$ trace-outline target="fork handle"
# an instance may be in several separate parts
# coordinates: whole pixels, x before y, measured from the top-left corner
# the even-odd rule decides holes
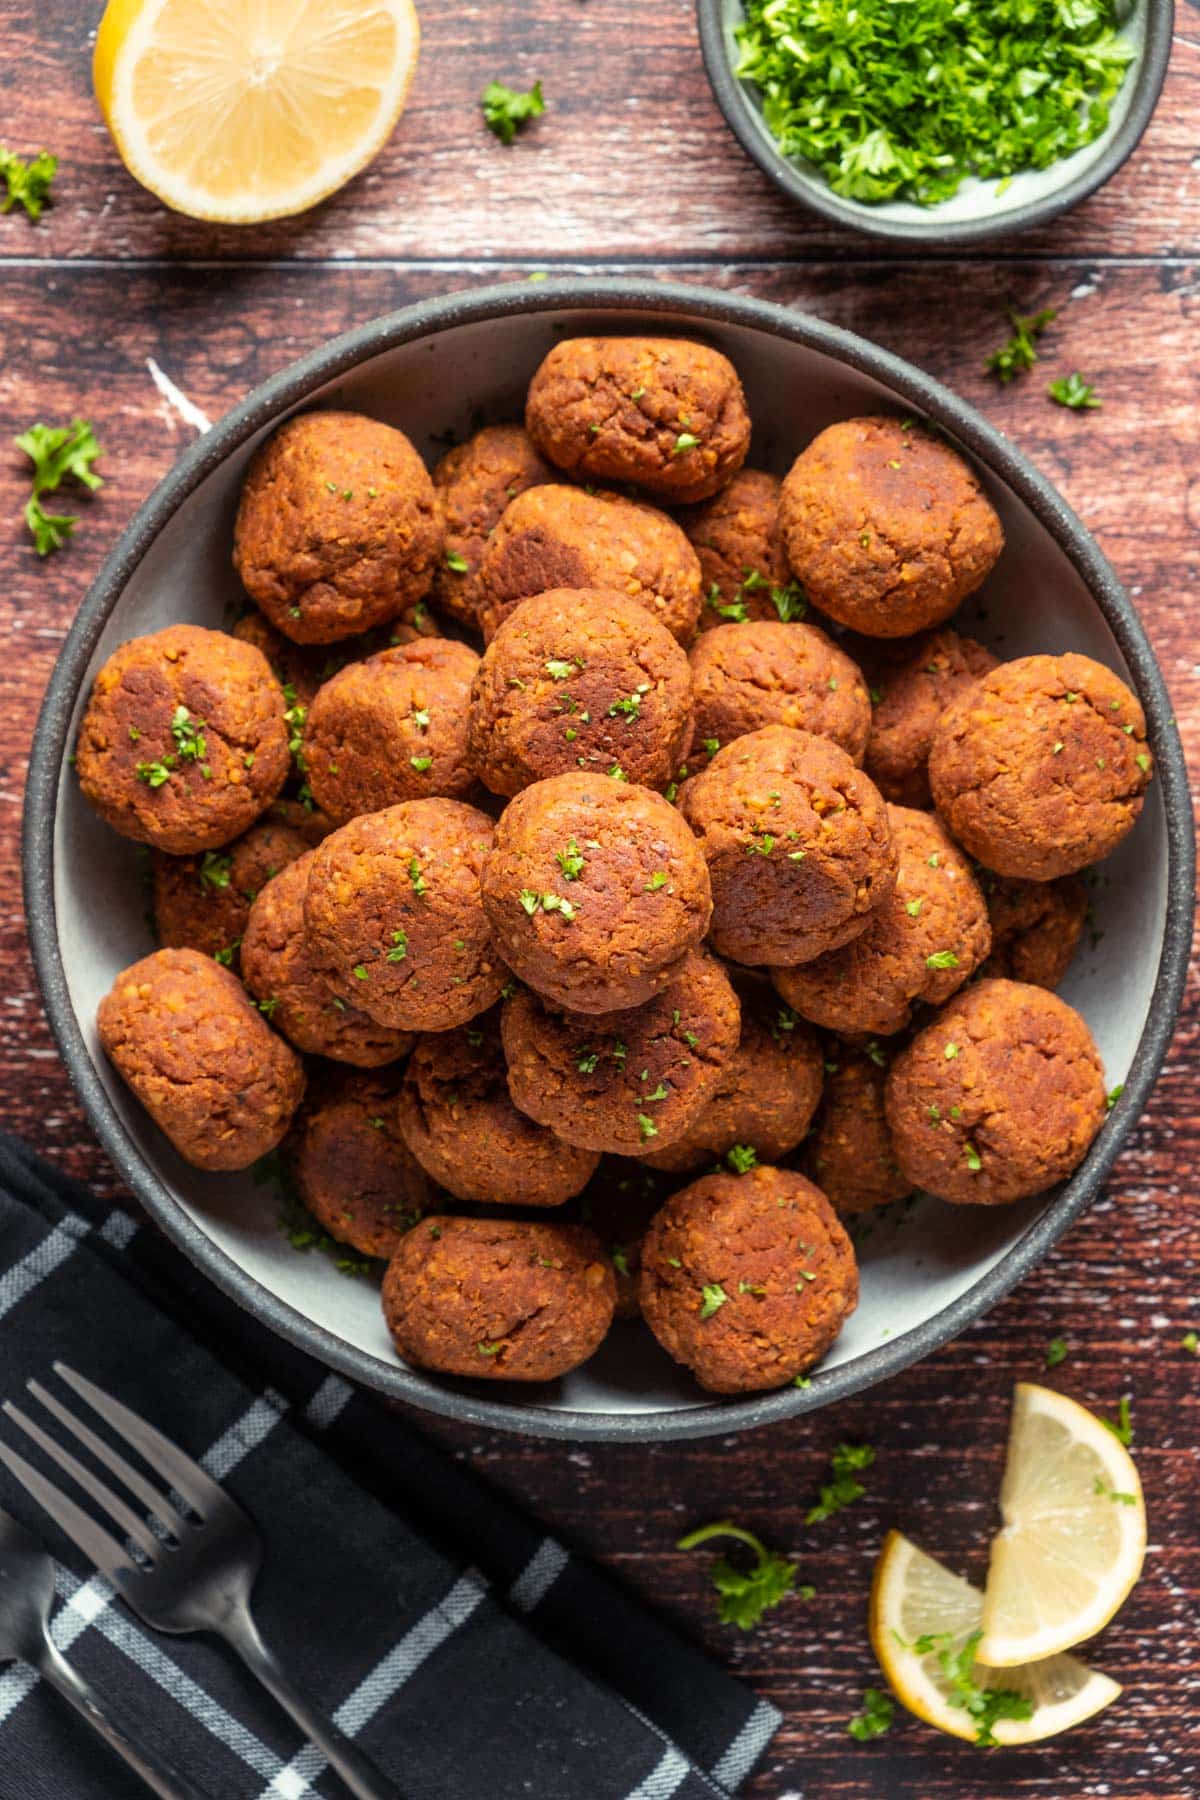
[[[53,1642],[47,1639],[44,1654],[39,1662],[39,1672],[74,1708],[161,1800],[211,1800],[211,1796],[149,1750],[139,1747],[109,1710],[108,1705],[77,1670],[61,1654]]]
[[[403,1800],[399,1791],[379,1770],[369,1757],[332,1721],[315,1709],[299,1690],[295,1688],[247,1612],[237,1610],[225,1619],[219,1630],[250,1671],[291,1717],[306,1738],[321,1750],[330,1765],[357,1800]]]

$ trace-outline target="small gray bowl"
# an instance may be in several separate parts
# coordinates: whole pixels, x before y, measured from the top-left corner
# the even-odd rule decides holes
[[[1174,0],[1130,0],[1125,30],[1140,52],[1114,102],[1108,128],[1092,144],[1042,170],[1021,172],[999,196],[994,181],[967,180],[954,197],[930,208],[900,201],[871,205],[836,195],[812,164],[783,154],[763,120],[756,87],[734,75],[738,54],[733,32],[744,18],[742,0],[697,0],[700,40],[708,77],[724,116],[745,151],[785,193],[833,223],[888,240],[949,249],[1032,228],[1073,207],[1110,179],[1134,151],[1154,111],[1166,75],[1174,22]]]
[[[647,279],[574,278],[488,288],[422,304],[361,325],[271,378],[192,445],[132,519],[83,602],[52,674],[30,757],[23,840],[26,919],[50,1023],[91,1122],[123,1177],[168,1236],[243,1308],[341,1374],[429,1411],[470,1423],[555,1438],[650,1441],[723,1434],[787,1417],[876,1385],[962,1331],[1035,1265],[1099,1189],[1157,1077],[1171,1036],[1188,963],[1193,897],[1193,834],[1186,770],[1165,686],[1132,604],[1086,529],[1050,484],[975,410],[905,361],[817,319],[743,297]],[[95,672],[121,641],[181,619],[215,628],[240,590],[230,562],[231,532],[242,474],[257,444],[289,415],[314,405],[360,409],[404,428],[430,460],[442,434],[519,416],[528,378],[559,337],[590,332],[692,334],[725,351],[740,371],[755,424],[752,462],[782,472],[815,433],[834,420],[883,409],[927,417],[970,457],[1002,519],[1008,543],[997,567],[961,621],[1005,656],[1072,647],[1113,666],[1135,689],[1146,712],[1157,773],[1136,831],[1106,864],[1098,903],[1104,943],[1081,950],[1062,990],[1086,1015],[1120,1098],[1082,1165],[1059,1190],[1010,1207],[957,1207],[926,1200],[880,1217],[861,1246],[862,1303],[808,1388],[717,1399],[705,1395],[639,1324],[618,1324],[592,1361],[558,1382],[537,1388],[454,1380],[404,1365],[392,1350],[373,1283],[346,1278],[321,1256],[297,1254],[278,1230],[276,1196],[247,1176],[206,1175],[185,1164],[120,1082],[96,1041],[95,1008],[119,971],[150,950],[136,847],[113,836],[83,800],[69,760]]]

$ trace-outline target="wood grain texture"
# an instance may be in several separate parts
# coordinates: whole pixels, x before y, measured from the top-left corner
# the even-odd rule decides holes
[[[1072,499],[1135,594],[1166,674],[1192,767],[1200,766],[1200,662],[1187,602],[1200,588],[1200,8],[1182,0],[1169,89],[1141,152],[1104,193],[1046,232],[948,263],[888,254],[791,211],[731,140],[707,93],[689,0],[539,0],[518,15],[496,3],[422,5],[425,50],[402,132],[367,176],[311,218],[236,237],[168,216],[122,176],[91,104],[87,62],[96,9],[73,0],[15,0],[0,47],[5,139],[27,150],[46,142],[64,157],[59,201],[40,229],[0,219],[0,409],[7,432],[81,412],[97,423],[107,484],[69,549],[40,565],[23,535],[21,458],[0,454],[0,1119],[109,1192],[120,1190],[75,1101],[42,1017],[25,948],[17,879],[19,815],[29,736],[52,660],[81,595],[131,512],[193,435],[150,382],[149,357],[214,419],[264,377],[339,329],[412,300],[549,266],[635,265],[808,309],[913,358],[978,403]],[[1186,1328],[1200,1328],[1200,1231],[1193,1172],[1200,1161],[1200,996],[1194,983],[1165,1074],[1102,1199],[1020,1289],[963,1338],[883,1388],[791,1426],[697,1445],[568,1448],[417,1421],[577,1544],[604,1560],[784,1710],[786,1724],[748,1794],[751,1800],[1182,1800],[1200,1792],[1200,1364],[1177,1347]],[[880,1743],[852,1745],[844,1728],[876,1674],[864,1631],[869,1573],[883,1530],[896,1523],[972,1575],[981,1575],[1013,1380],[1039,1376],[1046,1342],[1061,1334],[1073,1349],[1052,1380],[1102,1411],[1133,1394],[1137,1452],[1150,1503],[1151,1550],[1145,1579],[1093,1655],[1127,1690],[1106,1719],[1038,1752],[982,1754],[902,1719]],[[817,1599],[788,1602],[745,1637],[716,1623],[703,1560],[672,1548],[687,1525],[730,1513],[798,1555]],[[1060,307],[1042,368],[1005,391],[982,374],[1010,296],[1021,308]],[[552,110],[510,154],[482,132],[474,97],[492,75],[521,85],[541,75]],[[836,1441],[874,1444],[867,1496],[855,1509],[808,1531],[802,1521]],[[1076,367],[1097,383],[1104,411],[1078,417],[1046,402],[1043,380]]]

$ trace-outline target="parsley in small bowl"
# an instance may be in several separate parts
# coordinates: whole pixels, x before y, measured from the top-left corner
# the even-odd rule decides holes
[[[961,244],[1043,223],[1090,194],[1120,168],[1140,140],[1161,90],[1171,42],[1173,0],[997,0],[965,7],[959,0],[698,0],[702,46],[713,91],[742,147],[785,192],[837,223],[889,239]]]

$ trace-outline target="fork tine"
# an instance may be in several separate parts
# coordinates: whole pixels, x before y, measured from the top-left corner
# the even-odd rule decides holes
[[[106,1510],[113,1521],[153,1560],[161,1553],[162,1546],[141,1518],[103,1481],[11,1402],[4,1401],[2,1411],[16,1424],[92,1498]]]
[[[233,1504],[220,1486],[175,1444],[136,1413],[62,1362],[54,1362],[54,1371],[71,1387],[111,1426],[123,1436],[164,1479],[170,1481],[203,1519],[214,1507]]]
[[[182,1538],[186,1523],[163,1494],[149,1482],[40,1383],[32,1379],[26,1383],[28,1391],[85,1446],[100,1463],[111,1471],[175,1537]]]
[[[126,1550],[87,1514],[22,1457],[0,1440],[0,1460],[63,1531],[103,1574],[119,1585],[122,1575],[135,1572],[134,1565]]]

